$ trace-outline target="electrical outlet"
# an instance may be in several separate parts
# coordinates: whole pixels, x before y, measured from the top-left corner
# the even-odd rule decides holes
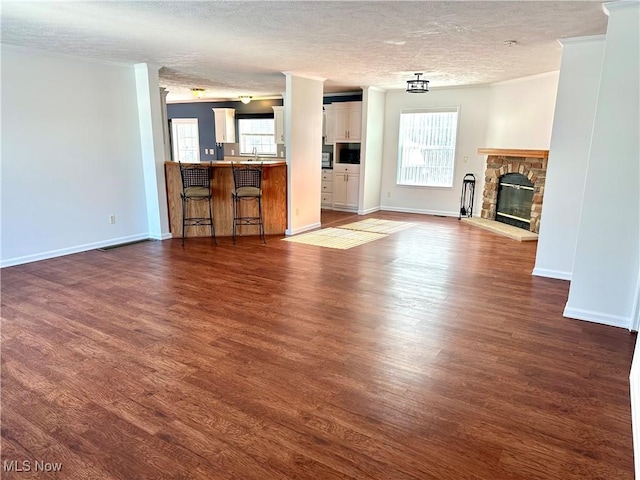
[[[231,151],[231,155],[234,156],[235,155],[235,151],[233,148]]]
[[[112,215],[109,215],[109,223],[111,224],[115,224],[116,222],[116,216],[114,214],[110,214]]]
[[[295,213],[296,216],[300,215],[299,214],[299,210],[300,209],[296,208]]]
[[[467,163],[468,161],[468,156],[464,156],[463,159],[463,163]]]

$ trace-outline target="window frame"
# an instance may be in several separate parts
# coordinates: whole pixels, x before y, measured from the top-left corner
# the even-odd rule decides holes
[[[253,152],[243,151],[243,139],[242,122],[247,121],[258,121],[271,120],[273,128],[271,135],[265,134],[252,134],[259,136],[271,136],[273,140],[273,153],[266,153],[258,152],[258,155],[264,157],[277,157],[278,151],[276,136],[275,116],[266,116],[268,117],[260,116],[241,117],[237,119],[238,125],[238,150],[240,156],[253,156]]]
[[[458,147],[460,120],[460,106],[447,106],[445,107],[433,107],[409,109],[402,109],[398,118],[398,137],[397,152],[396,175],[395,186],[406,188],[422,188],[451,189],[455,189],[456,159]],[[401,182],[402,154],[403,147],[402,122],[402,115],[419,114],[425,114],[436,113],[456,113],[454,136],[451,155],[451,171],[450,184],[447,185],[437,184],[411,183]]]

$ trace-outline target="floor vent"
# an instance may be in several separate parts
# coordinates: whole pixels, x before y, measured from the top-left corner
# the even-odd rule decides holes
[[[152,239],[142,239],[140,240],[139,240],[128,242],[107,246],[100,248],[96,249],[99,251],[107,251],[119,248],[136,244],[141,243],[156,241]]]

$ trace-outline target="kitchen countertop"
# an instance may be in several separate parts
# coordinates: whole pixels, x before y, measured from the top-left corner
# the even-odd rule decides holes
[[[225,157],[225,160],[216,160],[209,162],[205,161],[198,164],[202,165],[209,165],[213,168],[230,167],[233,162],[233,164],[248,165],[259,165],[261,164],[265,167],[285,166],[287,161],[281,160],[258,160],[260,161],[247,160],[248,157]],[[165,164],[170,165],[178,165],[178,162],[170,161],[166,161]]]

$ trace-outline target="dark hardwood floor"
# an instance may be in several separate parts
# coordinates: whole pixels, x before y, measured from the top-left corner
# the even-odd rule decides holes
[[[183,249],[179,240],[141,243],[108,251],[95,251],[2,269],[2,478],[109,479],[448,479],[453,480],[632,479],[633,463],[628,378],[635,336],[624,330],[562,318],[569,282],[532,277],[536,243],[519,243],[461,223],[456,219],[380,212],[369,217],[416,222],[416,226],[371,243],[343,251],[286,242],[270,236],[265,247],[256,238],[220,239],[216,248],[209,239],[188,239]],[[323,221],[333,226],[364,217],[325,211]],[[34,472],[37,461],[63,464],[60,473]],[[8,472],[12,461],[30,461],[31,472]]]

